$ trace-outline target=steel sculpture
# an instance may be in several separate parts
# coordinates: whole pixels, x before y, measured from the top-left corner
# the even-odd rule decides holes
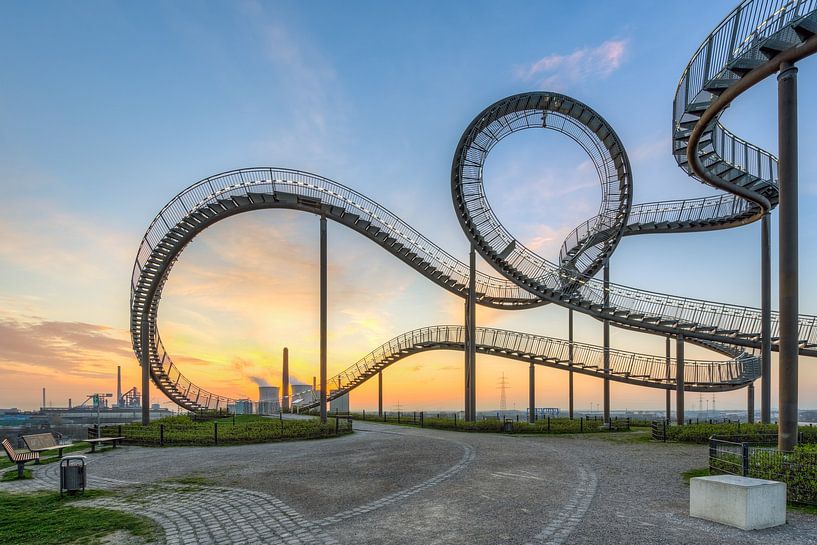
[[[477,351],[570,371],[606,379],[679,392],[681,408],[684,391],[727,391],[748,386],[761,375],[761,360],[767,362],[770,350],[793,350],[784,333],[784,316],[769,309],[767,264],[765,260],[763,309],[726,304],[641,290],[599,280],[593,277],[605,265],[623,236],[723,229],[763,219],[763,244],[768,247],[768,212],[778,203],[777,158],[730,133],[718,120],[728,98],[774,72],[761,57],[792,62],[817,50],[816,2],[745,1],[723,21],[698,50],[682,76],[673,106],[673,153],[682,169],[697,179],[727,192],[722,196],[632,205],[632,173],[624,147],[612,128],[598,113],[576,99],[553,92],[529,92],[502,99],[481,112],[467,128],[457,146],[452,166],[451,188],[455,211],[472,248],[502,275],[494,276],[475,271],[473,264],[458,260],[377,203],[347,187],[314,174],[282,168],[252,168],[226,172],[195,183],[174,197],[151,222],[138,251],[131,279],[131,331],[134,350],[143,368],[143,407],[148,407],[148,380],[152,380],[172,401],[189,410],[225,408],[232,400],[203,390],[182,375],[166,352],[157,327],[158,304],[170,270],[187,244],[199,233],[216,222],[242,212],[271,208],[299,209],[341,223],[368,238],[441,287],[467,300],[466,316],[473,316],[473,304],[512,310],[554,303],[618,327],[667,336],[667,356],[651,356],[576,343],[567,341],[526,333],[476,327],[474,319],[466,319],[466,326],[435,326],[404,333],[388,342],[326,382],[339,385],[330,398],[343,395],[400,359],[421,351],[440,349],[465,350],[470,360]],[[486,199],[481,175],[487,155],[495,144],[513,132],[534,128],[557,130],[577,142],[590,156],[601,184],[603,197],[599,215],[579,225],[562,244],[558,263],[551,263],[525,247],[501,224]],[[794,355],[817,356],[817,316],[798,315],[794,325]],[[683,342],[694,342],[730,359],[722,361],[683,361]],[[321,405],[319,392],[306,392],[297,400],[301,407]],[[680,359],[669,358],[669,338],[676,338]],[[466,408],[475,409],[473,390],[466,392]]]

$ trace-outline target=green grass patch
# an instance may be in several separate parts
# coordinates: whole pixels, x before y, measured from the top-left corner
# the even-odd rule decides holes
[[[700,444],[707,444],[710,437],[714,435],[728,437],[735,437],[737,441],[746,441],[750,442],[757,441],[766,436],[777,434],[777,424],[720,423],[716,424],[697,423],[680,426],[668,426],[666,429],[668,441],[682,442]],[[801,426],[800,430],[803,442],[808,443],[817,443],[817,427]]]
[[[526,434],[568,434],[628,431],[626,419],[612,420],[612,430],[604,429],[602,419],[566,418],[543,418],[532,424],[525,421],[510,421],[511,427],[510,431],[504,431],[504,424],[502,420],[496,419],[485,419],[472,422],[466,422],[459,418],[437,417],[435,413],[424,414],[411,412],[399,415],[390,413],[385,418],[370,414],[353,413],[351,418],[368,421],[455,431],[472,432]]]
[[[698,477],[710,476],[710,472],[708,467],[703,468],[699,468],[691,469],[682,473],[683,480],[685,484],[689,485],[690,479]]]
[[[103,537],[113,532],[122,530],[148,541],[158,540],[161,536],[161,529],[151,520],[144,517],[107,509],[75,506],[71,504],[78,499],[86,499],[105,495],[98,492],[89,491],[82,495],[74,497],[65,496],[61,498],[57,493],[42,492],[27,494],[11,494],[0,491],[0,543],[12,543],[20,545],[36,545],[87,544],[99,543]]]
[[[69,453],[86,450],[89,449],[89,445],[85,442],[79,441],[68,447],[65,447],[63,454],[65,455]],[[45,456],[41,455],[40,462],[42,464],[46,464],[60,461],[59,460],[57,452],[53,452],[53,454]],[[15,463],[10,461],[7,456],[3,455],[0,459],[0,469],[17,465]]]
[[[256,415],[239,415],[237,416],[208,421],[195,421],[188,416],[176,416],[159,419],[146,426],[136,423],[119,426],[103,427],[103,435],[120,434],[125,437],[125,443],[147,446],[199,446],[232,445],[313,439],[317,439],[350,433],[351,429],[343,418],[338,423],[336,432],[335,418],[330,418],[326,424],[321,424],[319,419],[280,420]]]
[[[21,480],[18,475],[18,471],[16,468],[12,470],[4,472],[0,480],[0,481],[5,482],[12,481]],[[33,478],[30,468],[25,468],[24,470],[22,479],[29,479]]]
[[[217,484],[213,480],[201,475],[189,475],[164,479],[164,482],[174,483],[188,485],[205,486],[209,486]]]
[[[813,505],[793,504],[789,504],[788,507],[789,510],[811,515],[817,516],[817,506]]]

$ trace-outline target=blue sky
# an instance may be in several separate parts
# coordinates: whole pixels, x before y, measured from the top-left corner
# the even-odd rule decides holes
[[[40,385],[56,367],[66,374],[51,386],[58,397],[81,391],[85,380],[106,381],[118,362],[135,384],[139,367],[128,353],[128,281],[133,258],[146,225],[171,196],[200,178],[242,166],[283,166],[315,172],[348,185],[383,204],[452,253],[464,259],[467,245],[450,205],[450,158],[464,128],[485,106],[504,96],[533,89],[560,90],[592,106],[614,126],[631,156],[637,203],[715,193],[684,175],[670,154],[670,106],[681,71],[701,41],[733,7],[732,2],[443,3],[169,2],[4,2],[0,31],[0,184],[4,196],[0,205],[0,314],[20,344],[19,351],[0,355],[8,386],[0,386],[0,405],[34,406]],[[187,250],[169,282],[160,319],[174,353],[189,356],[189,376],[215,388],[229,374],[228,393],[253,395],[247,374],[265,375],[275,383],[279,348],[289,345],[306,381],[315,357],[316,301],[314,291],[317,221],[300,213],[269,212],[228,220],[204,234]],[[334,302],[331,318],[330,367],[336,371],[405,329],[460,319],[460,302],[342,227],[330,226]],[[523,134],[501,142],[486,165],[486,188],[500,218],[513,231],[552,260],[563,234],[597,210],[600,193],[594,176],[581,168],[581,151],[553,134]],[[613,281],[647,289],[749,305],[759,303],[759,225],[721,232],[631,237],[622,242],[612,260]],[[815,136],[801,129],[801,310],[817,313],[817,288],[808,272],[817,269],[817,194]],[[392,383],[405,384],[403,406],[455,407],[462,395],[454,388],[435,390],[428,400],[413,393],[428,381],[461,379],[460,354],[435,354],[395,371]],[[741,97],[723,119],[740,136],[775,151],[775,85],[772,79]],[[549,308],[513,314],[479,310],[481,323],[558,336],[566,334],[565,311]],[[511,397],[524,406],[524,368],[488,358],[481,371],[485,408],[496,404],[494,382],[504,369],[511,378]],[[817,124],[817,60],[800,62],[800,127]],[[662,406],[663,393],[615,385],[613,408]],[[663,339],[613,330],[614,347],[661,353]],[[564,376],[555,371],[542,371],[541,397],[564,407]],[[813,360],[803,359],[803,399],[813,406],[816,375]],[[591,320],[581,320],[580,339],[599,344],[601,325]],[[45,342],[55,350],[36,361],[21,356],[27,345]],[[58,328],[77,323],[102,328],[78,338]],[[586,404],[599,400],[601,386],[588,379],[581,394]],[[743,392],[723,395],[725,405],[742,406]],[[360,393],[361,406],[370,402],[371,390]],[[12,385],[33,383],[29,392]]]

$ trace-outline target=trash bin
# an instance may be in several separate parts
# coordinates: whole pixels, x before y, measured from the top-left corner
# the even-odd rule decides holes
[[[60,461],[60,494],[62,497],[63,491],[67,491],[69,495],[74,495],[80,490],[84,492],[86,485],[86,457],[81,455],[64,456]]]
[[[505,419],[502,426],[502,431],[506,433],[509,433],[513,432],[513,421],[509,419]]]

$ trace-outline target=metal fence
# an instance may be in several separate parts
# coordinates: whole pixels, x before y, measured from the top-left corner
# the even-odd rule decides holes
[[[727,474],[785,482],[787,486],[787,498],[789,502],[817,505],[817,445],[802,445],[792,452],[781,452],[776,449],[777,435],[773,434],[747,441],[738,436],[714,436],[709,439],[709,466],[710,474]]]

